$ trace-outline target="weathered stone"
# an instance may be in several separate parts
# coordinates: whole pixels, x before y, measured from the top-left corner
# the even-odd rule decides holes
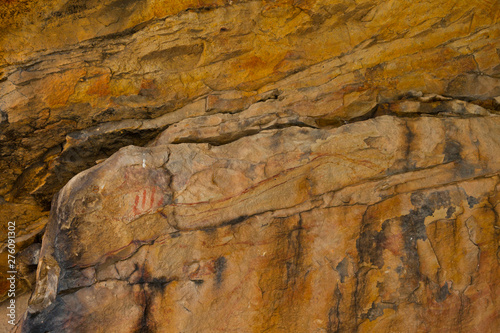
[[[319,330],[404,331],[408,316],[413,317],[414,330],[454,330],[496,326],[499,292],[492,285],[500,272],[496,252],[498,248],[498,219],[491,201],[499,184],[499,143],[491,133],[500,133],[500,118],[492,115],[463,118],[402,118],[384,116],[330,130],[294,127],[264,131],[220,146],[193,143],[158,145],[142,148],[124,148],[105,161],[73,178],[58,194],[43,243],[37,284],[26,319],[18,329],[25,332],[36,330],[113,330],[116,324],[104,314],[117,315],[123,332],[147,329],[162,331],[210,331],[214,330],[311,332]],[[127,303],[94,300],[114,293],[117,300],[127,297]],[[72,321],[73,315],[67,303],[78,309],[78,320]],[[427,136],[422,128],[432,128],[437,135]],[[135,309],[133,315],[121,310],[125,306]]]
[[[34,3],[18,11],[15,3],[4,4],[5,16],[13,15],[5,24],[7,31],[0,42],[3,47],[3,74],[0,84],[0,109],[2,113],[2,182],[0,192],[8,201],[17,202],[33,194],[45,208],[52,195],[74,175],[88,167],[93,161],[107,157],[126,144],[143,145],[145,136],[154,136],[170,123],[164,123],[155,131],[150,128],[125,128],[122,142],[113,135],[102,135],[96,148],[85,156],[74,156],[77,167],[63,167],[61,181],[53,181],[56,165],[67,164],[60,154],[68,142],[65,138],[100,123],[128,119],[146,120],[167,114],[200,98],[206,98],[206,112],[237,112],[247,108],[259,98],[280,90],[281,109],[305,117],[318,117],[321,124],[337,123],[368,114],[380,99],[393,99],[411,89],[440,94],[446,93],[460,97],[490,98],[498,96],[498,56],[494,50],[499,30],[494,18],[499,7],[485,2],[478,5],[463,0],[452,6],[445,2],[425,6],[398,1],[330,4],[322,1],[269,4],[256,2],[204,3],[109,3],[62,4],[54,0],[51,6]],[[20,25],[24,17],[31,17],[31,24]],[[49,181],[43,190],[38,189],[48,177]],[[399,12],[403,20],[389,12]],[[44,26],[44,33],[39,33],[40,25]],[[199,113],[185,115],[195,118]]]
[[[249,332],[421,332],[494,332],[499,323],[498,258],[499,206],[500,6],[495,1],[411,2],[399,0],[200,1],[37,1],[15,0],[0,3],[0,212],[6,221],[17,221],[18,295],[32,291],[30,307],[15,330],[27,332],[133,332],[137,331],[198,332],[226,331]],[[0,301],[6,300],[6,223],[0,224]],[[25,295],[18,311],[24,311]]]

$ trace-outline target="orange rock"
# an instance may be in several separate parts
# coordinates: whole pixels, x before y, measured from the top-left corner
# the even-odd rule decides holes
[[[324,331],[417,332],[494,331],[498,323],[498,192],[500,87],[498,53],[500,7],[495,1],[413,2],[399,0],[215,1],[15,1],[0,3],[0,213],[18,224],[20,293],[32,290],[37,252],[41,246],[37,285],[27,314],[17,331],[166,331],[309,332]],[[5,281],[5,236],[0,245],[0,278]],[[0,300],[6,300],[5,285],[0,285]],[[51,222],[44,231],[52,204]]]

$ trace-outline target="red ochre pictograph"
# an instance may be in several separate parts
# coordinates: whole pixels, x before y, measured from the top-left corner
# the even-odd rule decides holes
[[[162,172],[155,170],[140,168],[130,168],[125,171],[121,184],[113,190],[113,196],[122,196],[121,203],[117,208],[117,212],[121,212],[119,219],[124,222],[128,223],[136,219],[140,216],[145,214],[154,213],[156,209],[163,207],[168,189],[169,178]]]
[[[136,217],[145,213],[150,212],[155,209],[161,207],[163,204],[163,196],[160,189],[155,186],[151,186],[150,188],[146,188],[136,192],[132,208],[131,217]]]

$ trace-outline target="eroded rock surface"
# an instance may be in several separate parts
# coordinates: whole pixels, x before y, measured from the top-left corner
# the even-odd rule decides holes
[[[303,118],[321,126],[336,125],[367,114],[380,102],[390,102],[412,90],[474,100],[495,110],[500,107],[494,97],[500,96],[498,42],[499,30],[499,7],[496,2],[442,1],[427,3],[400,1],[281,1],[269,3],[264,1],[215,1],[208,4],[203,1],[143,1],[139,3],[123,1],[88,2],[51,0],[51,4],[18,0],[1,4],[5,32],[0,39],[0,63],[1,161],[0,194],[8,204],[22,204],[30,212],[47,211],[54,194],[73,176],[126,145],[143,145],[167,127],[184,119],[196,119],[207,114],[240,112],[263,100],[276,98],[280,102],[258,111],[264,125],[279,111],[287,115],[279,117],[283,123]],[[21,223],[32,223],[42,216],[38,213],[16,216]]]
[[[54,204],[42,249],[37,284],[28,313],[19,330],[134,332],[144,330],[163,332],[268,331],[283,332],[386,331],[491,331],[500,324],[497,305],[500,300],[498,245],[499,241],[498,200],[500,160],[500,116],[398,118],[387,115],[329,130],[294,127],[268,130],[219,146],[192,143],[157,145],[124,148],[104,162],[76,176],[61,190]]]
[[[157,332],[352,332],[494,332],[499,325],[498,216],[500,77],[500,7],[496,1],[418,1],[388,0],[335,1],[323,0],[289,1],[135,1],[18,0],[0,2],[0,213],[5,221],[16,221],[19,271],[18,294],[33,291],[30,307],[16,331],[33,332]],[[0,232],[0,302],[7,298],[5,236]]]

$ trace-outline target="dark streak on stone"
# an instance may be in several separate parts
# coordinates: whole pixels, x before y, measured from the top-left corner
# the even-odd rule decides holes
[[[217,231],[217,227],[212,226],[208,227],[202,228],[199,230],[205,233],[210,236],[214,236]]]
[[[214,263],[215,276],[216,280],[216,285],[218,286],[222,283],[223,277],[223,273],[226,268],[227,262],[226,258],[222,256],[218,258],[217,258]]]
[[[9,124],[8,115],[5,111],[1,110],[0,111],[0,125],[4,124],[8,124],[8,122]]]
[[[387,303],[381,302],[383,303],[377,303],[373,302],[371,307],[366,314],[363,314],[362,317],[364,319],[369,319],[369,321],[372,321],[379,317],[383,315],[385,309],[390,308],[394,310],[397,310],[397,305],[395,304]]]
[[[349,258],[345,257],[344,258],[336,267],[336,269],[339,274],[341,278],[341,283],[344,283],[346,275],[347,277],[348,275],[348,259]]]
[[[149,327],[148,324],[148,319],[150,303],[149,294],[148,296],[144,290],[143,289],[144,297],[144,306],[143,315],[141,318],[138,328],[135,332],[138,333],[148,333],[152,332]]]
[[[65,309],[66,305],[59,295],[52,305],[51,305],[42,312],[32,313],[28,311],[26,313],[26,318],[22,322],[19,331],[25,333],[35,333],[58,332],[63,332],[66,319],[67,319],[67,310]],[[77,311],[81,309],[73,309]]]
[[[478,204],[479,202],[480,201],[476,198],[472,196],[468,196],[467,199],[467,203],[468,201],[469,208],[472,208],[473,206]]]
[[[460,143],[456,141],[452,140],[448,140],[445,144],[444,151],[445,156],[444,159],[444,163],[452,162],[453,161],[460,161],[462,160],[461,155],[462,147]]]
[[[383,222],[381,230],[378,232],[374,230],[370,229],[371,225],[369,221],[363,228],[359,237],[356,242],[357,249],[360,255],[361,262],[371,263],[381,269],[384,264],[382,253],[386,239],[385,230],[389,226],[390,220],[387,220]]]
[[[458,172],[461,178],[467,178],[473,176],[475,172],[475,168],[474,165],[471,164],[464,161],[462,161],[459,163],[459,167]]]
[[[415,207],[409,214],[401,217],[401,225],[404,241],[404,250],[406,254],[402,259],[406,268],[406,276],[402,279],[407,280],[406,287],[412,289],[412,285],[417,284],[421,277],[419,256],[417,250],[417,242],[419,239],[423,240],[427,239],[426,227],[424,222],[426,217],[432,216],[435,210],[451,206],[451,198],[448,191],[437,191],[426,195],[420,192],[413,193],[411,196],[411,202]]]
[[[235,225],[240,223],[244,221],[250,217],[246,215],[242,215],[223,224],[226,225]]]
[[[301,272],[300,264],[303,256],[303,251],[301,239],[302,237],[302,218],[299,219],[297,226],[291,230],[288,234],[288,251],[290,259],[286,261],[286,281],[287,285],[295,285],[298,277]]]
[[[450,293],[449,292],[448,285],[446,282],[439,290],[436,296],[436,301],[440,303],[444,301]]]
[[[404,258],[406,266],[414,272],[418,277],[419,275],[418,266],[419,268],[419,259],[416,246],[418,238],[424,240],[427,238],[424,221],[426,217],[432,215],[433,211],[427,206],[422,207],[422,209],[416,210],[411,210],[409,214],[401,218],[402,229],[404,237],[404,249],[407,255]]]
[[[453,214],[454,212],[455,214],[456,208],[452,206],[451,206],[447,209],[446,218],[451,218]]]
[[[148,318],[150,314],[150,309],[153,295],[157,293],[163,294],[166,287],[173,280],[169,280],[165,277],[158,278],[154,278],[149,281],[143,281],[143,283],[137,283],[142,284],[144,300],[143,310],[143,314],[136,330],[134,331],[137,333],[147,333],[156,332],[156,328],[154,322],[151,322]],[[142,276],[140,280],[145,280]]]
[[[148,284],[148,285],[151,289],[163,292],[165,288],[170,282],[166,277],[161,277],[159,278],[153,278]]]
[[[331,307],[328,314],[328,318],[327,333],[336,333],[340,332],[340,328],[341,324],[340,319],[340,305],[342,298],[342,294],[339,289],[338,285],[337,285],[334,292],[333,298],[335,305]]]
[[[407,144],[405,155],[406,165],[405,170],[408,171],[414,169],[414,164],[412,167],[411,162],[411,161],[409,157],[410,156],[412,143],[415,137],[415,135],[408,124],[408,122],[405,122],[405,124],[407,131],[405,135],[406,137],[406,146]]]

